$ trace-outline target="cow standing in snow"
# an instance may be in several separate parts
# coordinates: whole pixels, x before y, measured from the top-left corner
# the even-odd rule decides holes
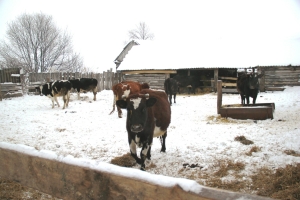
[[[54,100],[57,104],[59,108],[60,106],[57,100],[57,97],[62,96],[64,101],[64,104],[63,109],[64,109],[69,106],[68,105],[70,97],[71,83],[68,81],[67,81],[61,80],[63,81],[59,81],[49,82],[37,88],[41,96],[45,95],[51,98],[52,104],[52,108],[54,108]]]

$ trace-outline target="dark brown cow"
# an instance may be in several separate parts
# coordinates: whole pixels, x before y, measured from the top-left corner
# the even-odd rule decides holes
[[[127,109],[127,118],[126,127],[128,134],[128,140],[132,157],[135,158],[136,162],[141,165],[141,169],[144,170],[145,168],[145,162],[146,158],[151,159],[151,148],[153,137],[160,137],[162,145],[161,151],[165,152],[166,148],[165,144],[165,140],[167,135],[167,129],[170,123],[171,117],[171,111],[167,96],[165,92],[157,90],[143,89],[138,93],[132,94],[127,97],[126,101],[122,100],[117,100],[116,104],[123,109]],[[137,155],[136,145],[142,148],[140,154],[140,159]]]
[[[140,84],[139,82],[131,81],[123,81],[119,83],[114,85],[113,85],[112,89],[114,94],[113,106],[113,110],[109,113],[111,114],[115,111],[116,101],[122,99],[122,96],[127,97],[131,94],[140,92],[143,89],[149,89],[149,85],[146,83]],[[118,114],[119,118],[122,118],[122,110],[117,105]]]
[[[172,96],[173,94],[174,102],[175,104],[176,102],[176,96],[178,89],[178,84],[176,80],[171,78],[167,78],[164,83],[164,87],[165,91],[169,98],[170,105],[172,105]]]
[[[244,73],[240,75],[239,74],[237,81],[237,89],[241,97],[241,104],[246,104],[245,99],[246,99],[248,105],[249,103],[249,97],[252,97],[253,99],[253,104],[257,103],[256,102],[256,100],[259,90],[259,78],[260,78],[264,75],[262,74],[259,75],[255,74],[248,74]]]

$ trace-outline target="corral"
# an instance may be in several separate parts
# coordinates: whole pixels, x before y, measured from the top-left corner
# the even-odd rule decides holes
[[[222,81],[218,81],[218,86],[217,109],[217,113],[221,115],[221,117],[224,117],[228,118],[228,117],[236,119],[251,119],[258,120],[273,119],[273,113],[275,109],[275,104],[273,103],[265,103],[247,104],[246,105],[238,104],[222,105]]]
[[[139,165],[135,165],[129,170],[122,168],[126,173],[137,171],[141,179],[150,174],[164,175],[158,179],[164,181],[164,176],[191,179],[202,185],[251,194],[257,193],[257,188],[253,188],[251,180],[258,170],[265,167],[274,171],[289,164],[294,165],[300,162],[300,157],[294,156],[299,154],[299,114],[300,109],[299,94],[299,87],[287,87],[283,92],[274,92],[260,93],[257,102],[262,103],[271,101],[276,103],[276,114],[273,120],[269,119],[263,121],[226,119],[216,114],[217,95],[213,93],[202,95],[179,95],[176,104],[172,105],[172,117],[166,142],[166,153],[160,153],[160,143],[158,139],[154,139],[152,150],[152,160],[146,162],[146,172],[139,172]],[[34,153],[49,155],[58,160],[77,160],[83,163],[93,163],[97,166],[105,165],[115,158],[128,153],[129,149],[125,127],[125,118],[120,119],[115,115],[109,115],[113,99],[112,90],[104,90],[98,94],[96,102],[92,101],[92,94],[88,93],[78,100],[76,94],[72,95],[68,110],[63,110],[58,108],[52,109],[49,100],[45,97],[26,95],[21,97],[2,100],[0,108],[1,120],[0,125],[2,129],[0,136],[2,146],[11,144],[14,149],[18,146]],[[241,98],[236,94],[224,94],[223,104],[239,103]],[[236,137],[243,135],[254,143],[246,146],[235,140]],[[286,154],[292,151],[297,154]],[[225,173],[225,166],[229,167]]]

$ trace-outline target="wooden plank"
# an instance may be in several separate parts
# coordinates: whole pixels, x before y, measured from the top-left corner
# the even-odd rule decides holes
[[[227,87],[236,87],[237,86],[236,83],[224,83],[223,81],[222,86]]]
[[[122,74],[144,74],[142,73],[149,74],[163,74],[167,73],[171,74],[175,74],[178,72],[175,70],[136,70],[132,71],[122,71]]]
[[[229,93],[234,94],[238,94],[238,92],[236,88],[222,88],[222,93]]]
[[[190,191],[185,191],[180,185],[177,178],[168,177],[169,186],[147,179],[143,179],[145,172],[139,171],[135,169],[126,169],[135,176],[124,174],[124,167],[115,166],[104,162],[105,167],[91,167],[87,164],[82,164],[75,158],[64,161],[60,161],[56,158],[46,158],[38,151],[33,151],[32,155],[22,152],[22,149],[18,150],[4,148],[0,145],[0,160],[6,162],[0,162],[0,176],[6,179],[16,181],[25,186],[36,189],[40,191],[65,200],[82,199],[161,199],[184,200],[204,200],[213,199],[217,200],[230,199],[245,199],[268,200],[269,198],[253,195],[211,188],[199,185],[195,182],[191,182],[198,190],[194,192]],[[151,174],[153,180],[161,179],[161,175]],[[192,180],[186,180],[187,183]]]
[[[286,88],[278,87],[266,87],[265,90],[270,91],[284,91],[285,89]]]
[[[219,79],[226,80],[231,80],[236,81],[237,79],[237,77],[219,77]]]

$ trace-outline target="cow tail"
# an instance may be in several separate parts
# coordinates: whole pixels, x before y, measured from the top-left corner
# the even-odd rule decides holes
[[[114,95],[113,104],[113,109],[110,113],[109,115],[110,115],[115,111],[116,99],[116,95]]]

